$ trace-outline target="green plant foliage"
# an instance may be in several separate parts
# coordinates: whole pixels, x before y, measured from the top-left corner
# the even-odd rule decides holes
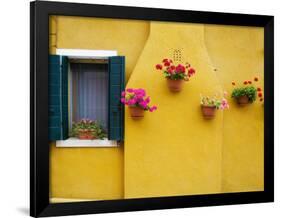
[[[82,132],[92,132],[90,133],[94,135],[93,136],[99,139],[104,139],[107,135],[105,131],[100,124],[96,121],[94,121],[86,119],[82,119],[82,120],[76,123],[73,123],[71,133],[70,135],[74,137],[78,137],[79,133]]]
[[[250,103],[251,101],[251,103],[255,101],[257,96],[257,91],[255,87],[253,86],[244,86],[246,87],[235,88],[232,92],[232,93],[231,97],[236,99],[242,96],[248,96],[249,100]]]
[[[216,107],[216,109],[220,109],[219,108],[221,104],[221,101],[214,98],[204,97],[201,99],[201,105],[205,106]]]
[[[207,96],[202,96],[201,94],[201,100],[200,104],[203,106],[214,107],[217,109],[223,109],[221,110],[228,109],[229,109],[229,105],[227,99],[226,100],[227,92],[224,92],[222,97],[221,95],[221,97],[217,95],[217,94],[211,97]]]
[[[186,75],[183,73],[181,73],[171,74],[166,71],[163,71],[165,78],[168,78],[174,80],[179,80],[186,79]]]

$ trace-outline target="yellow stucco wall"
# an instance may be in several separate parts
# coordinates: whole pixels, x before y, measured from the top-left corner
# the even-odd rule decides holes
[[[221,87],[212,67],[204,42],[204,25],[151,22],[150,36],[126,87],[142,87],[146,89],[152,100],[158,107],[157,111],[146,115],[144,119],[137,122],[133,121],[127,114],[125,124],[125,197],[131,198],[153,196],[164,196],[221,192],[221,169],[222,113],[218,111],[216,119],[206,122],[202,117],[199,105],[199,97],[200,93],[208,94],[221,91]],[[185,84],[183,91],[179,93],[172,93],[167,89],[166,81],[161,73],[155,70],[154,66],[165,57],[171,57],[174,49],[182,49],[184,62],[189,61],[198,72],[195,77]]]
[[[51,176],[50,192],[52,198],[72,198],[97,200],[106,199],[119,199],[124,197],[123,184],[123,149],[119,147],[111,148],[56,148],[53,143],[51,146],[51,153],[50,168]]]
[[[223,126],[222,175],[222,192],[253,191],[263,190],[263,171],[264,167],[263,162],[264,142],[264,116],[263,118],[264,108],[262,103],[258,102],[246,107],[240,107],[231,99],[230,104],[231,110],[224,112]],[[264,61],[264,35],[263,28],[228,26],[206,25],[205,32],[205,40],[208,51],[214,66],[218,69],[217,74],[223,88],[231,93],[232,88],[231,80],[239,81],[250,80],[257,76],[261,79],[257,84],[263,89]]]
[[[125,110],[125,139],[124,148],[57,148],[51,145],[51,198],[105,199],[149,197],[258,190],[263,190],[263,105],[256,103],[240,109],[229,97],[231,110],[225,112],[217,111],[215,119],[207,121],[202,118],[199,104],[200,94],[210,94],[226,90],[231,93],[231,81],[249,79],[256,75],[260,76],[261,87],[263,87],[263,28],[171,23],[68,17],[51,17],[50,52],[54,54],[56,48],[102,49],[118,50],[118,54],[126,56],[126,71],[127,87],[145,88],[151,97],[153,103],[158,106],[158,110],[152,113],[146,112],[144,119],[139,121],[133,121]],[[181,49],[183,61],[189,61],[198,72],[189,82],[185,83],[183,91],[175,95],[167,90],[166,82],[161,74],[153,67],[165,57],[172,57],[174,49]]]
[[[58,202],[62,199],[95,199],[116,199],[124,197],[124,184],[123,147],[113,148],[58,148],[52,143],[50,151],[50,174],[50,197]],[[50,34],[49,38],[50,54],[56,54],[56,48],[81,49],[112,50],[117,50],[119,55],[126,55],[126,77],[128,78],[132,71],[145,43],[149,33],[149,23],[142,21],[121,20],[81,18],[73,17],[66,17],[50,16]]]
[[[87,18],[67,17],[59,17],[57,19],[57,48],[84,49],[109,50],[118,50],[118,55],[122,55],[126,56],[126,79],[128,79],[137,61],[149,34],[149,22],[145,21],[141,21],[114,19]]]

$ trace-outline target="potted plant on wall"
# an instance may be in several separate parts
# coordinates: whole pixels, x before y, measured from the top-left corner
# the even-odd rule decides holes
[[[216,110],[219,109],[223,110],[225,109],[229,109],[229,105],[225,97],[227,96],[227,94],[225,91],[222,98],[216,95],[212,97],[206,96],[202,96],[201,94],[201,110],[204,118],[207,119],[212,119],[215,115]]]
[[[150,101],[150,97],[145,95],[147,94],[146,93],[144,89],[137,89],[129,88],[122,92],[121,102],[129,107],[130,114],[131,116],[134,120],[138,120],[144,117],[144,112],[147,111],[153,112],[153,111],[157,109],[157,107],[155,106],[149,106]]]
[[[172,60],[170,59],[163,59],[162,64],[157,64],[156,67],[157,70],[161,70],[162,71],[164,76],[167,80],[167,84],[170,91],[173,92],[180,92],[182,89],[183,81],[189,81],[190,77],[194,75],[195,73],[195,69],[191,67],[191,65],[187,63],[186,65],[181,64],[175,65],[174,65]]]
[[[233,89],[231,97],[234,98],[239,105],[243,106],[247,105],[256,101],[257,97],[258,97],[260,101],[263,101],[263,95],[262,90],[260,87],[256,87],[251,80],[245,80],[243,83],[243,85],[239,87],[237,87]],[[258,82],[258,77],[254,77],[254,82]],[[236,86],[236,83],[234,82],[231,83],[233,84],[231,85]]]
[[[100,124],[96,121],[91,120],[87,119],[83,119],[78,122],[72,124],[71,136],[76,137],[80,139],[87,139],[91,140],[96,139],[104,139],[106,136],[106,134],[104,130]]]

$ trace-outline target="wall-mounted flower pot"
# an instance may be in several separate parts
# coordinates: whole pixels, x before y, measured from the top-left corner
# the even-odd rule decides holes
[[[205,119],[210,119],[214,118],[216,110],[216,107],[215,106],[211,106],[201,105],[201,108],[203,116]]]
[[[143,118],[144,117],[144,113],[145,111],[141,108],[137,106],[129,106],[130,116],[131,114],[132,119],[137,120],[139,120]]]
[[[81,131],[80,133],[79,131],[78,137],[79,139],[84,140],[92,140],[96,138],[93,134],[93,132],[91,131]]]
[[[248,96],[246,95],[242,96],[241,96],[237,98],[236,99],[238,104],[242,106],[247,105],[250,103],[249,100]]]
[[[167,83],[168,87],[171,92],[180,92],[182,89],[183,84],[183,80],[179,79],[181,80],[174,80],[167,78]]]

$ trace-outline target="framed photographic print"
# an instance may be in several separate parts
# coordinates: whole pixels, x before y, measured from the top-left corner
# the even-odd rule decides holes
[[[30,145],[31,154],[30,215],[34,217],[126,211],[269,202],[274,200],[273,150],[273,103],[274,54],[273,49],[273,16],[221,13],[163,9],[36,1],[30,5],[31,126]]]

